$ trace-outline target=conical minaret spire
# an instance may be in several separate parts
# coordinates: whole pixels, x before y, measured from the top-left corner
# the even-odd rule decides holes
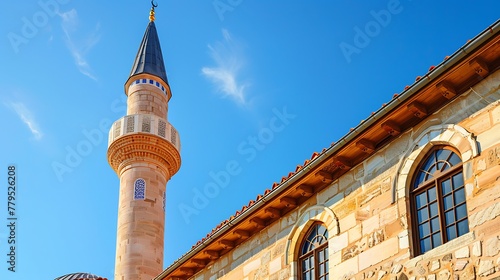
[[[150,20],[138,51],[130,74],[130,79],[137,75],[144,73],[154,75],[162,79],[168,85],[168,81],[164,64],[160,43],[155,24],[155,9],[156,5],[153,4],[150,13]]]
[[[166,184],[179,169],[181,164],[179,135],[174,127],[167,121],[168,103],[171,96],[155,22],[154,2],[150,14],[150,20],[137,54],[129,77],[125,84],[125,92],[127,96],[127,115],[115,122],[109,131],[108,161],[119,177],[120,183],[115,270],[115,279],[126,280],[152,279],[162,271],[163,264]]]

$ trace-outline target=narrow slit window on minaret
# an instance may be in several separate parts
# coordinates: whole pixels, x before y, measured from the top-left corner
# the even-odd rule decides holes
[[[165,211],[166,207],[166,192],[163,192],[163,211]]]
[[[136,180],[134,184],[134,200],[144,200],[145,198],[145,191],[146,183],[144,179],[140,178]]]

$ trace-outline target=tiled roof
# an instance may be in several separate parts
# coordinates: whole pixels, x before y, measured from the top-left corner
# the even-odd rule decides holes
[[[107,280],[107,278],[105,278],[95,275],[87,273],[71,273],[73,274],[69,274],[53,279],[56,280]]]

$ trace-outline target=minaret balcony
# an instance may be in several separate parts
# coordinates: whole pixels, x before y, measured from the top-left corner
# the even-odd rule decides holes
[[[131,134],[153,134],[166,140],[172,144],[180,154],[181,147],[180,138],[176,129],[166,120],[155,115],[147,114],[135,114],[125,116],[113,123],[110,129],[108,147],[117,139],[123,136]]]

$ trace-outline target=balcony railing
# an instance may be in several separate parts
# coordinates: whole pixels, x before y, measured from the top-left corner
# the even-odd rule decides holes
[[[129,115],[125,116],[113,123],[110,130],[109,135],[108,147],[115,139],[128,134],[139,133],[152,134],[161,137],[168,141],[180,152],[181,146],[179,134],[175,128],[169,123],[166,120],[154,115],[144,114],[136,114],[134,115]]]

